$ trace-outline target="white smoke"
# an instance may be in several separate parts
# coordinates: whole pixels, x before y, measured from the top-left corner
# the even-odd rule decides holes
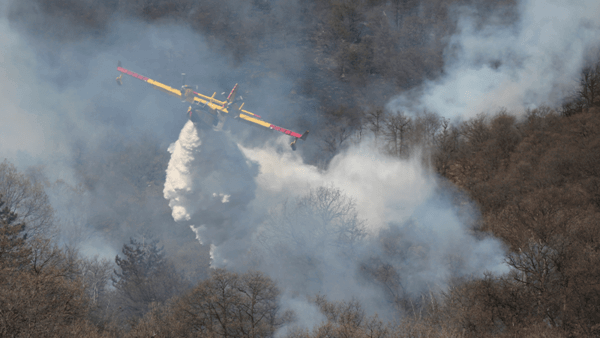
[[[200,155],[199,147],[202,143],[193,122],[188,121],[183,128],[177,141],[171,144],[168,150],[171,154],[171,158],[168,165],[165,184],[163,192],[165,199],[169,200],[169,205],[172,209],[172,215],[175,221],[189,221],[198,203],[194,198],[194,192],[195,172],[194,168],[195,158]]]
[[[480,276],[486,271],[505,273],[503,246],[494,238],[478,239],[469,231],[469,220],[477,216],[472,210],[460,211],[453,201],[456,196],[440,187],[437,177],[422,168],[418,159],[402,160],[384,156],[369,142],[354,146],[333,158],[327,171],[322,171],[313,166],[304,164],[298,153],[288,151],[278,152],[279,145],[251,149],[235,144],[226,132],[197,129],[189,122],[182,130],[179,140],[169,147],[172,156],[168,168],[164,193],[177,221],[188,222],[198,241],[210,247],[211,266],[241,271],[252,268],[261,270],[278,282],[284,293],[282,307],[300,312],[304,321],[320,320],[316,308],[307,303],[307,298],[323,293],[331,300],[359,299],[370,314],[376,312],[385,317],[392,314],[393,303],[383,290],[368,274],[383,265],[392,267],[399,277],[401,287],[397,290],[405,297],[415,297],[431,288],[444,289],[451,277]],[[299,202],[318,187],[340,188],[342,205],[353,199],[356,205],[349,214],[326,221],[309,208],[297,207]],[[339,241],[339,225],[355,224],[366,232],[351,241]],[[276,142],[287,145],[287,137],[282,137]]]
[[[452,36],[445,54],[444,76],[438,80],[426,82],[418,92],[400,96],[389,103],[388,107],[393,110],[419,111],[425,109],[447,117],[471,117],[482,112],[494,112],[502,107],[519,114],[526,108],[534,108],[541,105],[555,106],[561,104],[565,97],[571,93],[588,54],[600,45],[600,2],[595,0],[567,1],[535,0],[523,0],[517,4],[518,19],[507,26],[502,13],[491,14],[481,25],[481,13],[474,13],[472,9],[461,7],[458,11],[458,33]]]
[[[237,145],[231,140],[231,136],[225,132],[217,132],[202,125],[199,127],[188,121],[181,132],[178,140],[169,147],[171,158],[168,165],[164,191],[164,196],[169,202],[174,220],[178,222],[188,222],[199,242],[210,246],[211,267],[225,267],[248,247],[249,243],[246,239],[248,228],[252,223],[252,217],[246,205],[254,199],[256,166],[242,155]]]
[[[413,297],[431,288],[444,289],[450,277],[467,276],[480,276],[486,271],[502,273],[507,271],[504,262],[504,250],[501,242],[493,238],[478,239],[471,233],[469,221],[478,216],[474,210],[459,211],[453,200],[456,196],[439,185],[438,178],[424,170],[417,159],[405,160],[393,159],[380,154],[368,141],[352,147],[332,160],[327,171],[319,171],[316,167],[304,164],[296,153],[288,152],[281,154],[272,147],[249,149],[241,147],[245,155],[260,164],[260,173],[256,179],[257,187],[256,199],[249,205],[253,210],[271,209],[276,215],[275,222],[250,228],[254,233],[248,232],[245,240],[251,242],[252,251],[241,257],[229,257],[229,267],[247,266],[248,255],[261,256],[253,262],[278,282],[289,294],[311,296],[318,293],[327,295],[330,300],[347,300],[355,296],[371,312],[386,312],[389,301],[379,288],[364,281],[360,273],[361,265],[373,260],[391,266],[401,274],[402,291],[406,296]],[[366,236],[353,244],[350,250],[336,242],[335,234],[306,211],[283,213],[279,211],[285,200],[287,210],[293,209],[295,201],[319,186],[339,188],[345,195],[355,200],[359,218],[366,221]],[[225,245],[215,247],[212,251],[227,251]],[[389,247],[394,247],[399,252],[389,253]],[[285,305],[293,308],[298,302]],[[382,247],[388,242],[388,250]]]
[[[169,166],[165,194],[177,220],[195,224],[191,228],[200,242],[210,246],[211,266],[242,270],[252,267],[260,269],[278,281],[288,294],[311,296],[317,293],[327,294],[331,299],[343,300],[356,295],[369,309],[377,309],[385,300],[383,294],[371,285],[365,285],[358,273],[360,264],[375,258],[403,272],[403,293],[414,296],[432,286],[443,288],[450,276],[481,275],[485,270],[499,273],[506,271],[503,262],[504,252],[500,242],[494,239],[477,240],[469,231],[468,217],[464,217],[451,202],[453,196],[438,186],[437,179],[422,168],[417,160],[403,160],[388,158],[378,153],[368,142],[352,147],[332,160],[328,171],[319,171],[316,167],[304,164],[298,154],[293,152],[278,153],[275,147],[249,149],[233,144],[226,133],[209,131],[210,135],[199,135],[189,123],[183,129],[179,140],[171,146],[172,157]],[[344,222],[365,222],[366,236],[353,243],[351,250],[336,242],[335,229],[311,215],[309,210],[293,211],[294,203],[314,189],[322,186],[339,188],[345,196],[355,201],[358,218],[346,218]],[[409,251],[397,257],[382,249],[382,241],[394,240],[393,245]],[[284,208],[286,200],[292,213],[269,218]],[[260,165],[260,173],[256,172],[253,162]],[[288,139],[282,138],[277,141],[283,143]]]

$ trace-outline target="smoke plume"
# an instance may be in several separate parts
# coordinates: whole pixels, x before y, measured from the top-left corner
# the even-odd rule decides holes
[[[334,157],[327,172],[305,164],[297,153],[276,151],[288,141],[281,137],[276,144],[261,148],[246,148],[229,141],[226,133],[207,132],[220,141],[210,140],[208,135],[200,136],[203,141],[185,135],[192,129],[187,124],[178,141],[171,146],[172,153],[167,182],[186,182],[181,184],[167,183],[165,193],[178,221],[188,220],[201,243],[211,245],[211,266],[241,271],[251,268],[261,270],[277,281],[284,292],[284,307],[298,311],[317,310],[305,302],[316,294],[324,294],[333,300],[348,300],[352,297],[358,298],[371,313],[377,312],[384,316],[391,315],[395,300],[378,283],[378,267],[391,266],[400,283],[394,286],[402,297],[415,297],[430,289],[444,290],[451,278],[482,275],[486,271],[501,273],[507,270],[503,264],[504,251],[500,242],[492,238],[476,238],[470,230],[477,215],[474,209],[457,207],[456,194],[441,187],[436,177],[422,168],[417,160],[399,160],[380,155],[368,141]],[[303,314],[303,318],[321,318],[318,314]],[[176,171],[171,170],[176,164],[186,164]],[[187,149],[183,161],[179,149]],[[188,147],[185,139],[192,140],[193,147]],[[186,212],[175,212],[178,207],[184,208]],[[245,174],[245,180],[236,179]],[[228,202],[221,196],[230,196]]]
[[[480,15],[468,7],[456,8],[459,32],[450,38],[450,42],[445,51],[444,76],[434,81],[428,81],[420,88],[409,94],[401,95],[389,103],[388,107],[393,110],[419,111],[425,109],[449,118],[472,117],[479,113],[497,111],[500,107],[516,113],[543,105],[555,106],[561,104],[565,98],[570,95],[579,77],[579,73],[590,52],[600,45],[600,25],[597,19],[600,14],[600,3],[596,1],[566,1],[524,0],[518,2],[515,20],[507,20],[507,12],[493,13],[482,22]]]
[[[193,192],[196,188],[193,183],[197,181],[195,174],[194,165],[195,158],[200,156],[200,152],[199,147],[201,143],[197,130],[192,121],[188,121],[183,128],[177,141],[170,146],[168,150],[171,154],[171,158],[168,165],[164,191],[163,191],[165,199],[169,200],[169,206],[173,209],[172,216],[175,221],[185,221],[190,220],[190,214],[195,212],[195,208],[197,201],[193,200],[194,197]]]
[[[240,237],[245,237],[244,230],[252,223],[247,204],[253,200],[256,187],[254,181],[256,174],[256,165],[244,157],[227,132],[214,132],[211,128],[198,128],[189,120],[182,130],[178,140],[169,147],[170,157],[164,189],[164,196],[169,202],[174,220],[178,222],[188,222],[199,241],[216,249],[211,250],[212,266],[219,266],[224,264],[244,250],[244,243],[240,246]]]

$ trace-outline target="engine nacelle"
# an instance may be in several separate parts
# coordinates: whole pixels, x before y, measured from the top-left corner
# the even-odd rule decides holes
[[[182,101],[186,101],[190,103],[194,103],[194,99],[195,95],[193,89],[188,86],[183,85],[181,89],[181,97]]]

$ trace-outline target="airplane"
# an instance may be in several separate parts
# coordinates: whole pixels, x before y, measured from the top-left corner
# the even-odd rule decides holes
[[[304,141],[307,137],[309,132],[308,130],[302,134],[274,125],[263,120],[261,116],[255,114],[243,109],[244,103],[242,102],[241,106],[234,102],[238,88],[238,84],[235,85],[224,102],[215,98],[216,92],[211,96],[206,96],[195,91],[189,86],[185,84],[185,73],[182,74],[183,82],[181,89],[171,87],[122,67],[120,60],[117,66],[117,70],[122,73],[116,78],[117,84],[123,85],[123,73],[143,81],[151,85],[155,88],[170,95],[181,98],[183,102],[187,102],[200,107],[195,109],[190,106],[187,111],[189,119],[196,124],[202,122],[212,127],[216,130],[220,131],[228,116],[230,116],[237,120],[244,121],[274,130],[295,137],[290,145],[292,150],[296,150],[296,142],[300,139]]]

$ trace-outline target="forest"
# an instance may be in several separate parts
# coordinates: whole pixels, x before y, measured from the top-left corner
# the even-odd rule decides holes
[[[401,95],[419,97],[436,81],[450,73],[449,62],[462,56],[454,37],[465,29],[459,18],[464,11],[471,13],[474,27],[515,27],[527,2],[451,0],[326,0],[322,1],[230,0],[25,0],[6,5],[7,22],[31,48],[42,74],[31,77],[57,88],[49,110],[64,126],[46,125],[55,139],[66,143],[65,152],[43,150],[44,155],[11,156],[1,143],[12,144],[0,135],[0,337],[370,337],[598,337],[600,333],[600,43],[593,39],[573,74],[555,65],[558,79],[574,75],[569,88],[544,96],[529,88],[530,97],[541,98],[535,105],[477,106],[476,112],[459,116],[393,100]],[[109,42],[115,25],[135,20],[124,32],[146,27],[182,26],[201,37],[234,73],[249,84],[243,96],[257,95],[277,87],[285,88],[285,96],[268,102],[275,107],[287,106],[273,121],[312,131],[309,139],[293,154],[257,131],[232,126],[230,132],[197,131],[202,157],[192,158],[191,189],[215,189],[171,198],[166,194],[177,137],[183,120],[148,122],[141,127],[108,111],[150,110],[131,94],[122,109],[73,90],[107,91],[109,87],[74,81],[75,76],[95,78],[90,55],[99,48],[128,48],[126,43]],[[159,79],[171,80],[198,53],[173,45],[155,56],[162,66],[150,67]],[[516,69],[527,62],[512,56],[490,60],[483,54],[475,57],[478,69]],[[196,202],[185,222],[175,219],[174,204]],[[56,162],[73,174],[73,178],[56,178]],[[0,69],[21,66],[7,56]],[[150,103],[161,109],[172,102],[159,99]],[[16,114],[5,96],[7,114]],[[37,106],[20,104],[18,109],[35,110]],[[186,124],[177,142],[183,145]],[[10,127],[10,115],[0,115]]]

